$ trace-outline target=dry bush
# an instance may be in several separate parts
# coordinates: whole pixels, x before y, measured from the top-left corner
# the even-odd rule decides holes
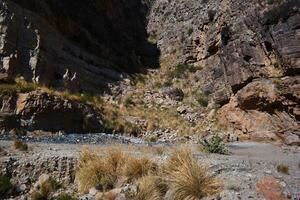
[[[97,186],[101,187],[104,189],[108,189],[113,188],[114,184],[116,183],[117,179],[120,174],[122,170],[121,169],[124,164],[125,157],[123,153],[119,149],[115,148],[115,149],[108,149],[105,156],[100,156],[91,150],[85,149],[81,152],[79,159],[78,167],[76,171],[76,180],[78,183],[80,193],[84,193],[88,192],[90,188]]]
[[[21,140],[16,139],[14,140],[14,144],[13,144],[15,149],[18,150],[23,151],[27,151],[28,149],[28,145],[27,144],[22,142]]]
[[[277,165],[277,171],[284,174],[289,175],[289,167],[285,165],[281,164],[279,165]]]
[[[105,193],[100,194],[102,195],[96,195],[96,200],[115,200],[117,198],[118,194],[119,193],[117,193],[113,190]]]
[[[151,159],[144,157],[140,158],[130,157],[129,159],[128,157],[124,170],[124,175],[127,179],[129,181],[137,180],[137,179],[149,174],[149,173],[153,173],[157,172],[158,168],[158,167]]]
[[[220,187],[220,182],[214,177],[209,173],[207,168],[198,164],[197,159],[193,158],[190,152],[185,150],[179,150],[174,152],[170,159],[168,161],[162,168],[162,175],[164,179],[170,190],[174,200],[184,200],[182,199],[196,200],[200,199],[204,197],[213,195],[219,191]]]
[[[60,187],[60,185],[55,179],[51,178],[49,180],[41,184],[38,190],[34,191],[31,195],[31,199],[34,200],[43,200],[49,198],[50,194],[55,191]]]
[[[138,182],[138,188],[136,196],[133,198],[136,200],[162,200],[164,195],[165,194],[167,190],[167,186],[163,184],[163,183],[160,177],[156,176],[152,176],[150,175],[148,176],[142,177]]]

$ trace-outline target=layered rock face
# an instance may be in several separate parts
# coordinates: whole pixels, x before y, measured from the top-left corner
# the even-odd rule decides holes
[[[300,130],[299,121],[299,93],[300,87],[299,83],[300,65],[300,4],[298,0],[275,1],[253,0],[212,0],[192,1],[176,0],[172,1],[162,0],[157,0],[152,9],[148,26],[148,30],[152,37],[156,39],[163,56],[169,56],[176,57],[175,63],[185,63],[203,66],[203,70],[198,72],[199,79],[202,84],[202,91],[211,96],[212,100],[222,108],[218,111],[220,124],[227,128],[231,128],[238,134],[252,138],[264,138],[277,140],[282,137],[288,143],[299,143]]]
[[[62,131],[69,133],[99,132],[103,128],[101,111],[93,107],[74,100],[68,100],[40,91],[33,92],[27,93],[4,92],[0,95],[1,117],[0,125],[2,130],[8,131],[13,130],[19,131],[22,130],[32,132],[36,131],[51,132],[57,132]]]
[[[138,0],[131,1],[115,0],[111,1],[99,0],[92,1],[68,0],[64,1],[56,0],[45,1],[25,0],[5,0],[0,2],[0,80],[5,81],[13,80],[15,76],[23,76],[26,80],[58,88],[66,88],[78,92],[100,92],[111,82],[121,79],[123,73],[141,72],[147,67],[155,67],[157,63],[158,49],[147,42],[146,21],[147,5]]]

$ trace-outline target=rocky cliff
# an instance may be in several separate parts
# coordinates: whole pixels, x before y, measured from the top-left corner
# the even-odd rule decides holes
[[[3,0],[0,5],[0,28],[1,81],[13,80],[15,76],[23,76],[26,80],[57,88],[63,87],[76,92],[101,92],[112,81],[119,80],[123,73],[142,72],[145,68],[158,66],[156,60],[158,52],[155,46],[147,42],[146,21],[146,15],[148,11],[148,6],[139,0],[129,1],[116,0],[112,1],[98,0],[88,2],[69,0],[65,1],[53,0],[49,1],[21,0]]]
[[[145,69],[157,67],[159,54],[161,59],[169,59],[172,65],[195,66],[200,70],[193,70],[198,83],[190,82],[191,87],[197,86],[199,91],[209,97],[209,109],[218,110],[217,114],[218,124],[222,129],[246,139],[273,140],[283,139],[287,144],[300,144],[299,120],[300,110],[299,104],[300,76],[300,2],[296,0],[171,0],[157,0],[146,3],[139,0],[115,0],[111,1],[97,0],[87,2],[70,0],[61,1],[55,0],[44,1],[24,0],[3,0],[0,5],[0,33],[1,82],[8,82],[21,75],[27,81],[53,87],[57,89],[67,89],[74,92],[91,92],[96,93],[104,90],[111,83],[122,78],[126,74],[145,71]],[[65,127],[64,122],[54,130]]]
[[[200,90],[210,96],[212,101],[217,105],[220,124],[227,129],[232,129],[236,134],[253,139],[268,139],[276,140],[280,137],[285,139],[287,143],[299,143],[300,129],[299,125],[300,55],[300,2],[296,0],[277,1],[251,0],[208,0],[196,1],[176,0],[172,1],[164,0],[157,0],[152,8],[148,29],[151,37],[155,38],[163,56],[174,56],[174,63],[185,63],[200,66],[204,69],[196,72],[201,84]]]

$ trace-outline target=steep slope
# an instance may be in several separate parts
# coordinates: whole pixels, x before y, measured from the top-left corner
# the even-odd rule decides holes
[[[219,121],[222,126],[245,138],[275,140],[282,137],[289,143],[299,144],[300,128],[299,124],[300,56],[300,39],[299,35],[300,27],[300,4],[298,0],[275,1],[253,0],[213,0],[191,1],[177,0],[173,1],[157,0],[152,8],[148,28],[151,38],[156,41],[164,57],[171,57],[174,63],[184,63],[202,67],[203,69],[195,72],[202,87],[198,88],[211,97],[211,100],[219,110]]]
[[[0,23],[1,31],[0,49],[1,59],[1,81],[13,80],[16,75],[23,76],[26,80],[58,88],[66,88],[76,92],[99,92],[104,90],[109,83],[120,79],[122,73],[143,72],[147,67],[153,67],[157,66],[158,51],[155,46],[147,42],[146,23],[147,5],[138,0],[128,2],[116,0],[112,1],[98,0],[85,2],[78,0],[61,1],[57,0],[44,1],[26,0],[5,0],[1,2],[1,19]]]

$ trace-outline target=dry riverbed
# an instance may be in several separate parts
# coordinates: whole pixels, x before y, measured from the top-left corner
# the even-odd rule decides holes
[[[16,196],[11,197],[11,199],[26,199],[26,195],[32,186],[37,180],[41,174],[47,173],[54,177],[65,185],[64,190],[71,192],[76,191],[76,187],[74,184],[74,173],[79,152],[86,147],[97,150],[100,153],[111,146],[117,147],[123,151],[134,155],[147,156],[159,163],[163,163],[168,157],[170,153],[173,149],[182,148],[190,148],[194,156],[204,165],[208,166],[212,173],[222,180],[224,186],[222,192],[215,199],[233,200],[244,199],[263,199],[270,195],[266,191],[271,190],[271,195],[279,193],[275,199],[292,199],[299,200],[300,196],[300,147],[285,147],[268,144],[250,142],[236,143],[231,143],[227,145],[231,155],[206,154],[200,151],[198,145],[164,145],[160,144],[151,146],[138,142],[134,144],[111,141],[104,144],[98,143],[92,144],[79,144],[28,142],[29,148],[27,152],[14,151],[12,141],[4,140],[0,140],[0,145],[6,153],[1,155],[0,160],[1,168],[11,173],[13,177],[13,182],[16,186]],[[284,166],[288,167],[288,172],[284,173],[278,169],[278,166]],[[83,196],[82,199],[94,199],[93,193]]]

